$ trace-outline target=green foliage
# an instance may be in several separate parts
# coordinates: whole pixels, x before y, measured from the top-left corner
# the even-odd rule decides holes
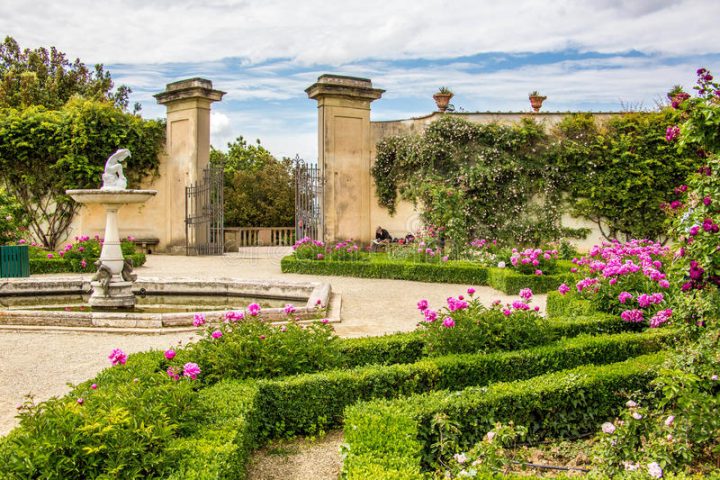
[[[480,286],[489,285],[508,294],[516,294],[521,288],[530,288],[536,293],[544,293],[555,289],[573,276],[569,273],[537,276],[520,274],[509,268],[493,268],[478,266],[475,262],[463,261],[450,261],[443,263],[416,263],[387,259],[372,256],[368,262],[318,261],[299,259],[292,256],[284,257],[281,261],[282,273],[300,273],[316,275],[331,275],[367,278],[387,278],[439,283],[454,283]]]
[[[16,241],[21,238],[25,228],[23,218],[23,214],[21,206],[17,200],[0,188],[0,245],[5,245]]]
[[[277,159],[257,141],[257,145],[250,145],[240,136],[233,142],[228,143],[228,153],[213,149],[211,151],[211,163],[224,165],[225,177],[224,199],[225,203],[225,225],[235,227],[285,227],[294,225],[294,196],[293,165],[290,159]]]
[[[584,366],[569,370],[544,375],[524,381],[494,384],[488,387],[471,387],[458,392],[439,391],[395,400],[377,400],[348,407],[345,412],[346,457],[343,474],[352,477],[355,469],[365,469],[367,464],[373,465],[379,479],[396,477],[384,475],[384,470],[395,471],[400,465],[408,474],[419,475],[422,466],[434,466],[440,460],[433,453],[433,445],[439,444],[438,430],[433,427],[433,419],[442,414],[457,426],[460,433],[455,440],[459,449],[466,449],[479,442],[497,421],[506,422],[511,420],[527,428],[529,440],[547,437],[571,437],[592,430],[598,422],[611,416],[622,402],[619,393],[643,389],[656,374],[656,369],[665,356],[657,354],[638,357],[632,360],[604,366]]]
[[[373,365],[347,370],[328,370],[316,373],[259,382],[259,409],[266,413],[261,420],[263,435],[271,438],[301,434],[313,434],[342,423],[344,408],[360,401],[381,398],[396,398],[436,390],[448,389],[459,390],[466,387],[487,385],[497,382],[524,379],[585,364],[604,364],[620,361],[634,356],[658,351],[675,339],[670,331],[652,334],[624,334],[595,337],[584,337],[562,341],[539,348],[485,354],[449,355],[424,359],[416,363],[381,366]]]
[[[4,442],[0,454],[1,472],[13,478],[51,478],[80,479],[105,477],[133,479],[165,476],[174,468],[174,463],[164,450],[174,438],[193,425],[183,423],[188,421],[196,395],[189,382],[170,383],[164,374],[154,374],[108,388],[100,383],[95,391],[86,386],[63,398],[57,398],[38,404],[28,400],[19,411],[20,427],[12,432]]]
[[[92,71],[78,59],[71,63],[63,52],[58,51],[55,47],[31,49],[22,49],[12,37],[7,36],[0,46],[0,108],[14,108],[23,109],[33,105],[40,105],[50,109],[59,109],[75,95],[91,100],[106,101],[122,109],[127,108],[130,89],[121,85],[116,92],[112,92],[113,84],[110,73],[104,70],[102,65],[97,64]],[[139,104],[135,104],[135,111],[139,111]]]
[[[453,248],[460,251],[472,238],[496,238],[501,241],[534,244],[559,238],[560,232],[556,172],[545,164],[549,141],[541,126],[529,120],[513,126],[474,124],[451,115],[430,124],[422,135],[385,138],[377,146],[377,157],[372,171],[381,204],[393,211],[398,192],[405,198],[421,203],[424,222],[446,228],[446,236]]]
[[[247,319],[236,323],[226,323],[218,327],[209,327],[206,338],[186,346],[167,366],[173,365],[180,366],[189,361],[203,365],[203,371],[200,379],[208,385],[226,378],[242,379],[247,378],[268,378],[317,371],[332,367],[338,364],[338,339],[334,334],[331,325],[315,322],[307,327],[291,322],[279,328],[259,319]],[[223,336],[217,339],[211,338],[210,333],[216,330],[223,331]]]
[[[700,165],[697,158],[678,154],[675,148],[665,140],[666,127],[676,115],[670,108],[658,112],[629,113],[613,117],[602,124],[589,114],[568,115],[557,127],[555,134],[557,142],[553,151],[554,162],[565,180],[562,187],[568,192],[572,215],[585,217],[597,223],[600,228],[607,225],[607,231],[601,230],[608,239],[633,238],[659,239],[665,236],[664,218],[660,214],[660,205],[668,199],[676,186],[682,183],[687,176]]]
[[[509,306],[505,310],[506,315],[501,311],[502,307],[498,303],[490,309],[485,308],[478,299],[469,299],[466,308],[455,308],[455,304],[465,302],[449,298],[449,306],[436,312],[429,309],[425,311],[425,321],[421,323],[422,335],[425,342],[425,350],[428,355],[435,356],[462,353],[518,349],[549,342],[550,332],[547,325],[537,312],[530,310],[512,310]],[[436,315],[437,319],[428,319],[428,313]]]
[[[106,159],[119,147],[128,148],[133,154],[127,161],[126,173],[131,187],[137,187],[143,178],[156,172],[165,131],[163,124],[157,121],[147,121],[114,108],[109,103],[73,99],[59,110],[51,111],[35,106],[23,110],[5,109],[0,116],[0,180],[8,193],[16,198],[28,220],[32,237],[53,251],[64,234],[79,206],[64,193],[66,189],[97,188]]]
[[[33,246],[30,247],[30,274],[78,272],[83,273],[94,272],[96,268],[95,263],[99,259],[102,247],[99,241],[95,239],[78,240],[77,243],[67,244],[73,247],[67,250],[67,246],[59,252],[52,252],[42,248]],[[146,254],[137,251],[133,242],[126,240],[121,240],[121,250],[124,257],[132,262],[134,267],[140,267],[146,263]],[[47,257],[52,254],[52,258]]]

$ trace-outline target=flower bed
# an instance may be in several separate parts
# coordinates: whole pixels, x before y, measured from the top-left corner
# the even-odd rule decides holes
[[[612,416],[622,402],[616,393],[621,390],[630,391],[644,388],[655,375],[664,358],[663,354],[652,354],[605,366],[585,366],[570,370],[547,374],[524,381],[495,384],[486,388],[471,387],[459,392],[442,391],[417,395],[397,400],[377,400],[348,407],[345,413],[345,459],[342,478],[353,479],[372,478],[376,480],[424,478],[422,469],[434,465],[438,460],[431,446],[439,441],[437,424],[433,425],[433,420],[444,414],[444,421],[452,421],[463,435],[457,439],[461,446],[467,447],[480,440],[496,421],[514,421],[518,424],[527,426],[532,438],[572,436],[594,430],[601,421]]]
[[[91,273],[96,270],[95,263],[99,258],[102,246],[99,238],[91,239],[87,236],[80,236],[75,238],[75,243],[69,243],[57,252],[50,252],[35,244],[30,245],[30,274],[65,273],[73,272],[82,273]],[[141,266],[147,261],[144,253],[137,252],[134,243],[129,239],[121,241],[121,247],[124,257],[132,261],[135,268]]]
[[[292,255],[284,257],[281,261],[281,269],[283,273],[299,273],[303,274],[345,276],[364,278],[384,278],[439,283],[465,284],[483,286],[490,286],[508,294],[514,294],[522,288],[530,288],[537,293],[543,293],[556,289],[562,283],[572,281],[573,275],[569,273],[559,273],[551,275],[525,275],[508,268],[483,267],[468,261],[448,261],[444,263],[415,263],[387,259],[381,256],[371,257],[369,261],[362,262],[346,261],[320,261],[300,259]],[[563,265],[569,267],[569,263],[558,261],[558,268],[561,272]]]

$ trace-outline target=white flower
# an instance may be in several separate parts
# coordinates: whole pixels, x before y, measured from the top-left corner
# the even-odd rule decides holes
[[[637,407],[637,403],[635,401],[631,400],[629,400],[626,404],[626,405],[628,408],[632,408]]]
[[[500,268],[504,268],[506,267],[506,263],[504,261],[500,261],[499,263],[498,261],[497,267]]]
[[[606,422],[602,424],[602,431],[607,434],[611,434],[614,433],[616,428],[613,423],[609,422]]]
[[[493,442],[492,441],[496,434],[494,431],[491,431],[486,434],[486,439],[491,442]]]
[[[633,418],[637,420],[639,420],[643,418],[643,417],[640,413],[636,412],[633,412],[632,415]]]
[[[648,474],[654,478],[662,478],[663,476],[663,471],[659,464],[656,462],[651,462],[653,463],[648,464]]]
[[[675,418],[672,414],[671,416],[668,416],[664,423],[665,423],[666,426],[671,426],[673,423]]]
[[[631,462],[627,461],[625,461],[624,460],[623,465],[626,471],[637,471],[639,467],[640,466],[636,463]]]
[[[461,454],[456,454],[455,453],[454,458],[457,462],[457,463],[462,464],[466,462],[467,460],[467,458],[464,453],[459,453]]]

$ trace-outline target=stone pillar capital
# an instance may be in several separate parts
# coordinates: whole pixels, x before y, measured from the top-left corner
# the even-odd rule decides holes
[[[380,98],[385,90],[374,88],[370,79],[340,75],[324,74],[319,77],[317,82],[310,86],[305,91],[310,99],[315,99],[320,103],[325,99],[331,97],[360,102],[362,104],[366,104],[369,109],[369,103]]]
[[[213,102],[220,101],[226,92],[213,89],[211,81],[206,79],[196,78],[187,79],[174,82],[167,84],[165,91],[155,94],[154,96],[159,104],[166,105],[168,109],[174,104],[189,100],[203,101],[209,104]]]

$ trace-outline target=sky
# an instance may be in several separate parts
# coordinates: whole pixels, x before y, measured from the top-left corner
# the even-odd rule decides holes
[[[223,100],[212,106],[211,143],[221,150],[240,134],[250,141],[257,139],[277,157],[298,155],[311,162],[317,157],[317,108],[303,91],[325,72],[371,78],[374,87],[387,90],[381,99],[372,104],[372,120],[394,120],[427,115],[436,109],[431,95],[442,85],[456,93],[452,101],[457,111],[529,111],[528,92],[536,90],[547,97],[543,111],[612,111],[655,108],[673,85],[680,84],[691,92],[697,67],[706,67],[715,73],[720,63],[720,0],[365,0],[361,2],[340,0],[2,0],[0,7],[0,36],[11,35],[24,48],[55,46],[73,59],[78,57],[87,64],[103,63],[117,85],[124,84],[132,88],[131,102],[140,101],[144,118],[163,118],[165,109],[152,98],[170,82],[195,77],[210,79],[214,88],[227,92]]]

